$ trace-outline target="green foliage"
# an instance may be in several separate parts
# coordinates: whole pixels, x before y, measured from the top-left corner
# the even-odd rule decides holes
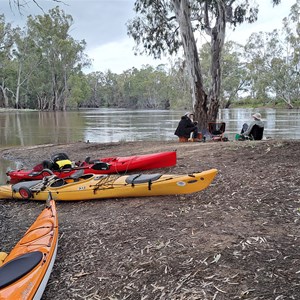
[[[30,37],[35,45],[36,49],[40,50],[44,65],[48,70],[50,77],[51,87],[52,93],[48,108],[55,110],[65,110],[67,106],[66,100],[69,98],[69,90],[68,81],[70,77],[75,75],[81,69],[80,65],[83,57],[82,54],[86,43],[83,41],[79,43],[74,40],[68,33],[73,22],[71,15],[66,15],[57,7],[42,16],[38,16],[34,18],[30,17],[28,19],[28,33]]]
[[[162,53],[166,53],[172,54],[177,53],[182,44],[180,38],[178,21],[175,17],[174,9],[175,1],[171,0],[135,0],[134,9],[136,13],[136,17],[131,20],[127,23],[127,29],[128,35],[132,36],[137,45],[136,50],[138,51],[142,45],[141,53],[145,53],[157,57],[161,57]],[[191,11],[191,19],[193,23],[193,30],[206,30],[210,26],[208,16],[211,15],[211,22],[215,21],[215,16],[218,12],[218,5],[217,1],[210,1],[192,0],[187,2]],[[253,23],[257,18],[258,10],[257,6],[251,7],[248,0],[243,2],[235,1],[224,1],[227,9],[227,16],[225,21],[235,26],[244,22]],[[279,1],[274,0],[273,3],[277,5]]]
[[[127,23],[128,35],[132,36],[136,42],[138,47],[140,44],[144,48],[140,52],[148,55],[152,55],[156,58],[160,58],[163,52],[167,52],[172,55],[172,54],[176,53],[180,45],[179,36],[179,31],[177,29],[177,24],[175,19],[172,15],[172,6],[169,1],[157,1],[141,0],[135,2],[134,9],[137,14],[137,17]],[[136,47],[137,52],[140,48]]]
[[[110,72],[104,73],[94,73],[89,75],[89,83],[93,90],[89,99],[82,104],[83,106],[106,107],[117,107],[141,109],[141,108],[156,109],[163,109],[176,108],[181,101],[186,103],[188,98],[191,101],[189,90],[186,81],[184,84],[181,76],[179,76],[179,71],[172,69],[174,73],[169,74],[164,66],[160,66],[156,69],[150,66],[145,66],[140,70],[133,68],[128,70],[119,75]]]
[[[229,107],[232,103],[234,101],[239,98],[239,94],[245,92],[247,84],[245,65],[242,59],[244,54],[243,48],[244,47],[234,42],[230,41],[225,43],[222,56],[222,85],[220,99],[220,107],[223,108]],[[211,51],[209,43],[205,43],[202,47],[200,51],[200,61],[202,66],[204,86],[208,89],[211,84],[210,68],[211,64],[211,58],[210,51]]]
[[[90,63],[84,52],[85,41],[77,42],[69,34],[73,19],[57,7],[43,16],[29,17],[25,28],[12,28],[11,24],[6,24],[4,16],[0,14],[0,106],[6,106],[47,110],[61,110],[82,107],[110,107],[160,109],[192,109],[192,100],[189,79],[185,66],[187,61],[179,59],[169,66],[164,65],[154,68],[148,65],[140,69],[134,68],[129,69],[120,74],[115,74],[110,71],[83,74],[82,69]],[[300,1],[297,0],[288,17],[284,19],[282,34],[277,30],[252,34],[244,46],[231,42],[225,43],[222,53],[222,82],[220,100],[221,107],[235,106],[256,107],[261,105],[278,107],[284,105],[290,107],[299,106],[300,92],[299,74],[300,48],[300,25],[299,21]],[[143,51],[148,54],[152,53],[158,57],[164,52],[175,53],[180,45],[178,33],[172,13],[171,1],[144,1],[135,2],[135,8],[139,15],[138,23],[129,23],[128,30],[135,34],[137,41],[146,46]],[[204,86],[207,91],[211,84],[211,44],[204,44],[200,50],[200,60]],[[191,1],[195,30],[205,29],[206,24],[199,13],[207,5],[210,10],[214,9],[216,1]],[[248,18],[254,20],[255,12],[249,14],[250,5],[238,8],[233,6],[232,24],[237,24]],[[150,28],[145,28],[146,24],[151,24]]]
[[[68,103],[67,107],[71,109],[80,107],[83,102],[91,96],[91,90],[86,77],[82,74],[73,74],[75,75],[71,75],[68,81],[68,86],[70,90],[68,96]]]
[[[15,64],[11,60],[11,52],[13,48],[14,44],[14,40],[16,32],[16,29],[12,29],[11,24],[6,24],[4,15],[0,15],[0,107],[7,107],[11,105],[11,100],[14,96],[14,91],[13,86],[16,73],[16,68]]]
[[[71,91],[73,87],[75,90],[78,86],[69,87],[69,82],[72,83],[77,76],[82,76],[81,69],[89,64],[89,61],[84,53],[85,45],[85,41],[77,42],[69,35],[69,33],[73,20],[71,16],[66,14],[57,7],[48,11],[48,14],[40,15],[35,17],[29,16],[27,22],[27,26],[24,30],[16,29],[15,31],[7,30],[11,35],[12,45],[7,49],[6,60],[9,67],[0,67],[0,73],[9,74],[8,68],[14,71],[12,82],[5,80],[10,86],[8,90],[12,92],[9,98],[11,106],[27,108],[37,108],[43,110],[64,110],[68,107],[76,106],[81,100],[78,90]],[[4,22],[2,18],[0,29],[4,28]],[[86,90],[82,84],[81,86],[86,93]],[[70,100],[70,105],[66,102]],[[9,24],[6,28],[10,28]]]

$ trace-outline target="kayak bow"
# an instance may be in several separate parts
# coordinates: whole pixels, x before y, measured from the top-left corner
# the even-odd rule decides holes
[[[41,298],[51,273],[56,256],[58,241],[58,222],[56,210],[55,201],[51,199],[48,192],[47,207],[41,213],[36,220],[28,230],[23,237],[6,257],[0,268],[0,299],[12,300],[19,299],[39,299]]]

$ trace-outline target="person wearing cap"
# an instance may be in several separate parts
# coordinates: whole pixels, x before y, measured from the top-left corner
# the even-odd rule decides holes
[[[182,116],[180,121],[179,122],[174,134],[178,136],[179,138],[182,137],[189,139],[192,132],[192,138],[195,140],[199,139],[198,138],[198,129],[197,125],[198,123],[193,121],[193,118],[194,114],[192,113],[188,112],[183,116]]]
[[[255,125],[259,126],[258,127],[263,129],[264,127],[264,122],[261,120],[262,118],[260,113],[256,113],[252,115],[252,116],[254,120],[248,125],[247,123],[244,123],[241,131],[241,136],[244,137],[249,137],[254,126]]]

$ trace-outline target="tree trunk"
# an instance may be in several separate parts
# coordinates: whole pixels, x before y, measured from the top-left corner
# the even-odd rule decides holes
[[[19,102],[20,94],[21,78],[22,68],[22,64],[19,60],[18,66],[18,70],[17,85],[16,91],[15,106],[17,108],[19,108]]]
[[[2,86],[1,84],[0,87],[3,99],[4,99],[4,108],[8,108],[9,106],[9,99],[7,95],[7,88]]]
[[[215,122],[217,118],[220,105],[219,101],[221,82],[221,56],[224,43],[226,26],[226,8],[223,0],[216,1],[217,5],[216,21],[215,26],[211,29],[209,26],[209,19],[206,20],[207,33],[211,36],[211,54],[212,56],[211,71],[212,84],[209,91],[208,95],[205,93],[202,79],[200,62],[199,60],[197,47],[192,28],[189,4],[189,0],[172,0],[174,7],[176,18],[179,24],[180,31],[188,70],[191,83],[195,118],[199,123],[199,129],[204,130],[208,128],[208,122]]]
[[[208,113],[207,102],[207,96],[204,90],[203,81],[201,71],[200,61],[199,60],[197,47],[193,32],[191,21],[190,8],[188,0],[172,0],[177,21],[178,21],[186,60],[187,68],[189,75],[191,85],[195,118],[198,122],[199,129],[202,130],[207,128],[208,118],[207,111]]]
[[[53,95],[51,108],[53,111],[57,111],[59,109],[58,102],[58,89],[57,76],[54,72],[52,75],[52,87]]]
[[[209,106],[208,113],[208,121],[215,122],[217,118],[220,105],[220,94],[222,77],[221,76],[221,59],[222,51],[224,43],[226,26],[226,10],[224,2],[220,0],[217,3],[216,23],[210,32],[211,40],[211,58],[212,56],[211,65],[211,73],[212,85],[211,85],[208,97]]]
[[[70,94],[68,86],[68,78],[66,68],[64,70],[64,86],[62,90],[60,95],[61,101],[61,109],[62,111],[66,111],[67,101],[70,96]]]

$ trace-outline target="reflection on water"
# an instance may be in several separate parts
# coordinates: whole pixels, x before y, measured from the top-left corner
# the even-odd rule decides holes
[[[174,127],[176,127],[180,113],[160,110],[155,111],[137,110],[94,110],[84,112],[87,127],[84,135],[86,140],[97,142],[135,141],[152,140],[167,140],[174,139]]]
[[[83,111],[86,127],[84,134],[84,139],[96,142],[133,141],[142,140],[172,140],[176,139],[174,133],[181,116],[185,112],[171,111],[116,110],[103,109],[95,110]],[[263,117],[265,124],[264,136],[267,137],[285,139],[300,139],[300,110],[289,110],[261,109],[260,111]],[[225,110],[220,110],[218,120],[226,122],[226,133],[229,139],[233,140],[236,133],[240,131],[244,122],[251,122],[251,115],[257,110],[243,109],[229,109]]]
[[[44,144],[53,143],[63,143],[82,139],[85,125],[84,120],[81,113],[77,112],[49,112],[27,111],[21,111],[13,112],[0,112],[0,123],[1,133],[0,141],[2,146],[19,146]]]
[[[102,109],[92,109],[68,112],[11,111],[9,112],[0,111],[1,147],[16,146],[22,146],[57,143],[67,143],[79,141],[105,142],[156,140],[178,140],[174,133],[181,116],[186,112],[182,111],[176,111],[154,110],[156,111],[142,110]],[[284,139],[300,139],[300,110],[270,109],[259,109],[265,123],[264,137]],[[236,133],[239,132],[244,122],[250,122],[252,114],[259,110],[241,109],[226,109],[219,112],[219,121],[226,122],[226,133],[229,140],[233,140]],[[9,168],[14,168],[17,166],[12,162],[3,161],[0,157],[0,184],[6,180],[5,171]]]

